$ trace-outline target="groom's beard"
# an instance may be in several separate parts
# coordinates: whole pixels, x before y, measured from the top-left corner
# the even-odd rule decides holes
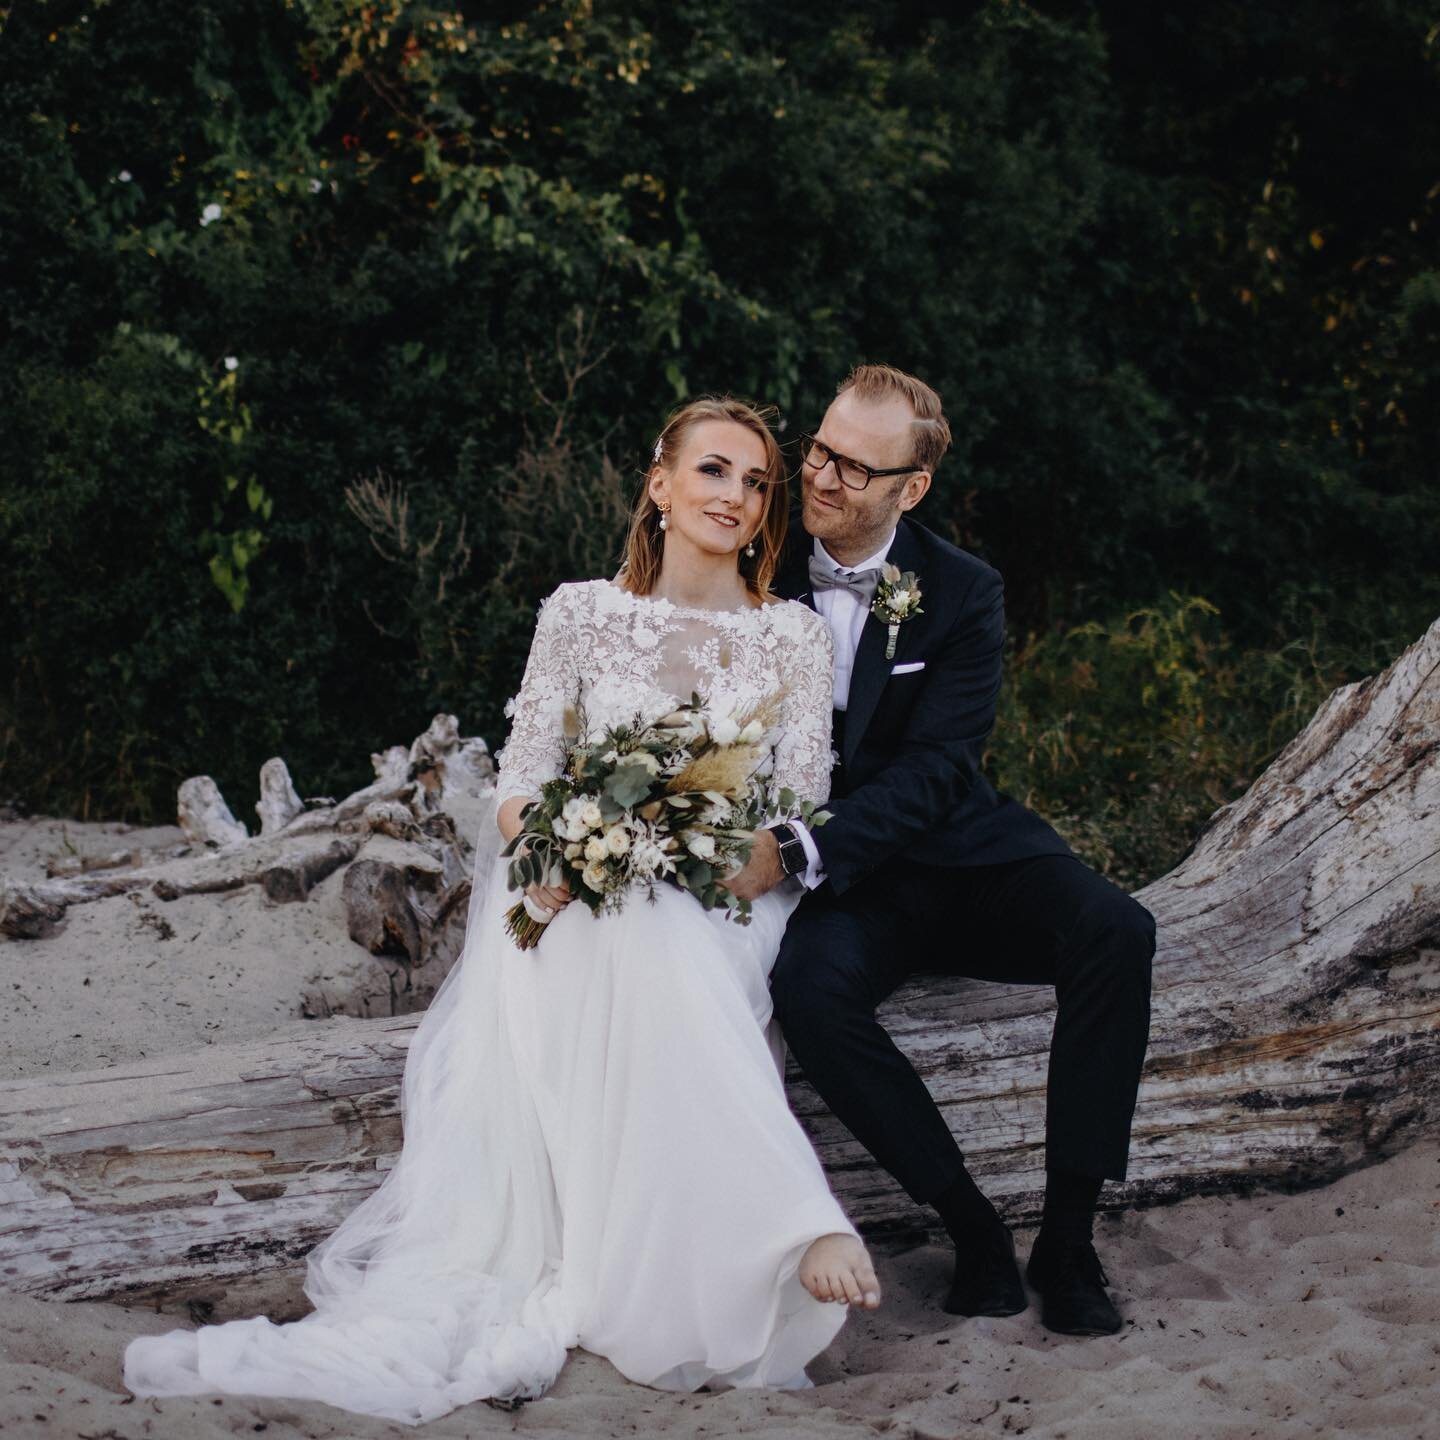
[[[845,551],[857,560],[872,554],[895,526],[899,512],[888,504],[859,506],[848,499],[849,492],[843,490],[838,494],[816,492],[813,482],[802,481],[801,516],[805,531],[824,545],[829,553],[837,560],[836,549]]]

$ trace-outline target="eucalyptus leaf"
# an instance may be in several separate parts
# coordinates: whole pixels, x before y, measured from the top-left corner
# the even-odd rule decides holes
[[[648,795],[654,778],[644,765],[621,762],[605,781],[603,793],[611,797],[615,803],[623,808],[628,809],[638,804]]]

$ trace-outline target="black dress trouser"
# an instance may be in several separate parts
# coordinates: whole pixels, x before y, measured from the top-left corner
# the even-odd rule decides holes
[[[1100,1178],[1125,1178],[1136,1093],[1148,1038],[1151,960],[1155,949],[1155,922],[1149,910],[1073,856],[1058,853],[981,866],[940,868],[889,864],[837,897],[826,884],[804,897],[789,921],[770,980],[775,1009],[790,1050],[825,1103],[917,1203],[928,1203],[962,1173],[962,1154],[924,1083],[874,1016],[878,1004],[913,973],[942,973],[1057,988],[1057,1015],[1051,1044],[1047,1093],[1046,1166]]]

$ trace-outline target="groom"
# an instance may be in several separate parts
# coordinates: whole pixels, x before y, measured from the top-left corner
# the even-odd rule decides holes
[[[993,568],[908,518],[925,494],[950,437],[938,394],[922,381],[888,366],[864,365],[845,378],[813,437],[802,438],[802,526],[776,580],[779,594],[808,602],[827,621],[835,642],[833,818],[812,833],[796,823],[764,832],[730,888],[752,898],[797,873],[809,891],[790,920],[770,981],[775,1008],[791,1051],[828,1106],[917,1202],[933,1206],[956,1245],[957,1259],[944,1309],[960,1315],[1011,1315],[1027,1306],[1010,1232],[969,1174],[950,1130],[923,1082],[876,1019],[877,1005],[913,972],[940,972],[1022,984],[1053,983],[1058,997],[1047,1088],[1046,1185],[1042,1221],[1025,1273],[1043,1299],[1043,1324],[1063,1334],[1114,1333],[1122,1325],[1092,1243],[1092,1216],[1103,1180],[1126,1175],[1130,1128],[1148,1035],[1154,919],[1144,907],[1082,863],[1044,820],[992,787],[979,770],[1000,684],[1004,627],[1001,577]],[[915,574],[924,609],[890,626],[871,612],[883,561]]]

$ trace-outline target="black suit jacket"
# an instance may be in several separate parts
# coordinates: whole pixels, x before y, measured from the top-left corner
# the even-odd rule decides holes
[[[976,866],[1037,855],[1073,853],[1056,832],[1036,814],[993,787],[980,771],[983,749],[994,722],[1004,638],[1003,584],[999,571],[904,516],[887,557],[897,568],[916,572],[924,612],[900,624],[894,658],[886,660],[887,625],[870,614],[857,647],[844,722],[842,764],[835,772],[830,821],[812,831],[830,886],[838,895],[896,856],[929,866]],[[780,595],[814,605],[807,571],[814,541],[796,522],[774,587]]]

